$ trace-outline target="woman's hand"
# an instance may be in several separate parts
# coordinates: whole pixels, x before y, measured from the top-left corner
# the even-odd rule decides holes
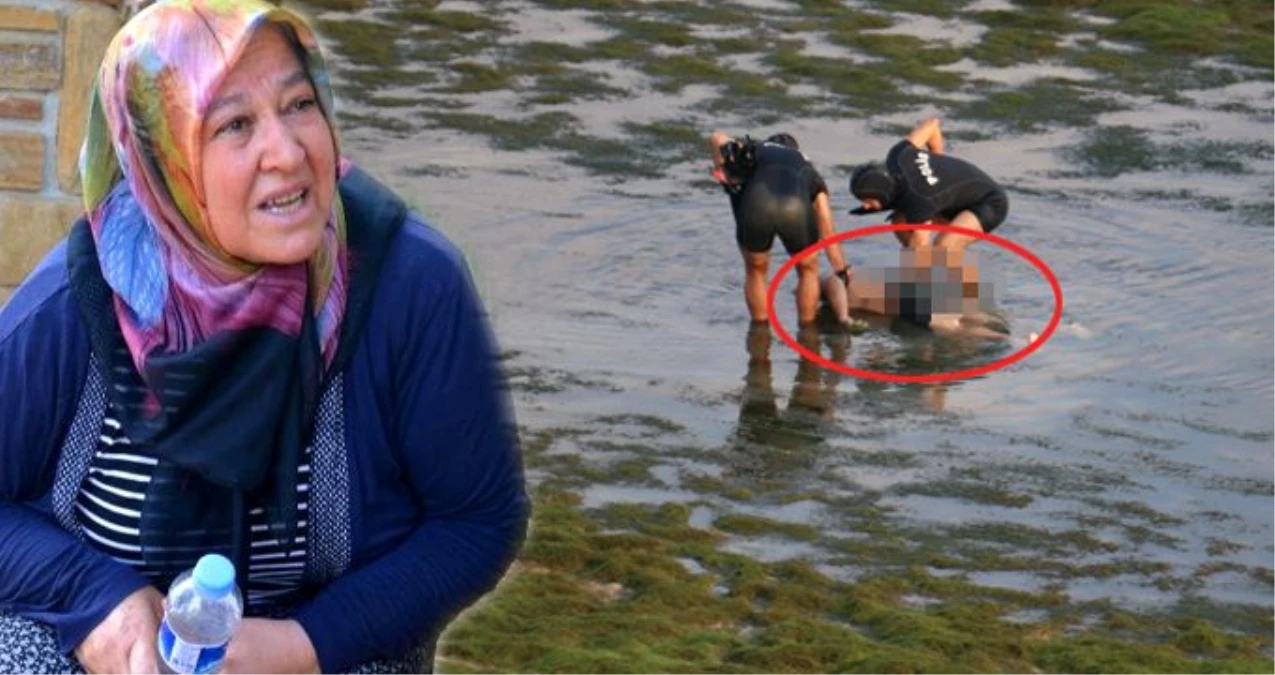
[[[298,622],[291,620],[273,620],[254,618],[248,618],[243,621],[228,647],[226,657],[221,669],[221,673],[320,673],[317,656],[308,635]]]
[[[153,586],[146,586],[125,598],[94,628],[75,650],[75,656],[88,673],[158,673],[157,635],[162,613],[163,598]]]

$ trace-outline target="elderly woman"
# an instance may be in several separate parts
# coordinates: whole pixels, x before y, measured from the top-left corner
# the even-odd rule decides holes
[[[116,35],[101,66],[82,162],[86,214],[19,288],[0,314],[0,551],[0,671],[154,672],[162,591],[203,553],[219,552],[235,560],[249,615],[228,647],[226,672],[428,671],[434,640],[452,617],[494,586],[511,562],[524,535],[528,509],[515,431],[486,318],[459,252],[391,193],[340,157],[327,74],[313,34],[300,17],[261,0],[171,0],[143,10]]]

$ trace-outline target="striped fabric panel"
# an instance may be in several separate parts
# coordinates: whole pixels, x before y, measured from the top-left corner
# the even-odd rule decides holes
[[[144,496],[158,459],[144,450],[132,445],[109,409],[102,423],[100,436],[85,479],[75,500],[75,510],[87,541],[119,562],[129,565],[152,579],[158,579],[157,570],[149,569],[142,557],[138,530]],[[306,449],[298,475],[298,515],[297,532],[293,542],[284,542],[267,536],[263,508],[251,508],[248,515],[251,528],[249,569],[245,600],[250,610],[266,606],[301,587],[306,564],[310,478],[310,448]],[[172,553],[189,557],[189,568],[204,551],[173,549]]]

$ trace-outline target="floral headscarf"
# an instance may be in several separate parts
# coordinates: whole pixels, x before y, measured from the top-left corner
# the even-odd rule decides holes
[[[106,281],[116,293],[116,313],[138,371],[146,377],[148,356],[184,353],[223,331],[265,326],[295,336],[300,330],[308,290],[315,311],[321,349],[329,364],[335,351],[345,300],[345,225],[339,195],[334,194],[333,211],[320,247],[308,264],[254,266],[221,251],[210,231],[200,175],[203,113],[258,28],[269,23],[287,28],[295,37],[299,56],[332,128],[332,98],[328,77],[315,37],[299,16],[262,0],[171,0],[148,7],[123,27],[111,43],[101,65],[81,161],[84,199]]]

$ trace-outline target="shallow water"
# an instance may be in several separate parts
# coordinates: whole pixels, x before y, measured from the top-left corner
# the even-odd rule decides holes
[[[358,114],[343,126],[347,154],[395,187],[465,250],[487,301],[510,371],[521,426],[555,438],[543,455],[570,454],[597,468],[638,457],[650,470],[643,479],[594,480],[582,489],[586,509],[612,502],[692,501],[701,526],[730,513],[815,525],[822,534],[812,542],[772,533],[734,536],[728,547],[765,561],[801,557],[842,578],[925,559],[861,559],[844,553],[867,523],[882,524],[914,554],[938,545],[978,582],[1022,588],[1058,584],[1075,599],[1111,598],[1128,606],[1168,605],[1193,596],[1269,606],[1272,592],[1275,267],[1272,263],[1271,77],[1238,69],[1242,82],[1180,93],[1176,103],[1143,94],[1109,93],[1120,108],[1023,127],[1021,119],[959,115],[961,102],[981,100],[983,87],[961,89],[943,102],[890,112],[786,117],[781,125],[756,125],[739,112],[709,113],[720,88],[703,83],[662,92],[631,62],[602,58],[580,65],[630,94],[529,105],[530,85],[469,94],[442,93],[434,83],[378,91],[402,99],[393,106],[368,105],[346,58],[336,57],[343,109]],[[1030,249],[1057,274],[1066,300],[1057,334],[1026,359],[990,375],[942,386],[894,385],[853,379],[805,364],[776,335],[749,332],[729,205],[708,179],[700,149],[639,135],[627,124],[663,123],[701,137],[714,128],[758,135],[783,129],[795,134],[828,181],[840,230],[874,223],[847,217],[846,166],[882,155],[916,119],[943,114],[952,154],[973,159],[1007,184],[1011,217],[996,233]],[[910,372],[976,366],[1007,352],[947,340],[875,331],[860,337],[818,336],[821,354],[861,368],[894,362]],[[576,150],[532,141],[504,150],[492,135],[428,121],[443,103],[508,121],[554,111],[574,114],[574,134],[624,143]],[[1049,287],[1033,268],[1012,254],[980,243],[980,262],[1017,337],[1042,329],[1054,308]],[[505,23],[500,45],[551,41],[585,47],[616,34],[598,12],[518,2],[492,13]],[[996,68],[965,59],[951,67],[969,77],[1013,88],[1043,77],[1088,78],[1064,62]],[[977,41],[977,25],[901,14],[893,30],[929,40]],[[888,235],[846,242],[846,255],[858,266],[884,266],[898,259],[893,239]],[[1132,159],[1094,140],[1106,128],[1146,142]],[[806,51],[827,56],[842,49],[813,34]],[[791,327],[790,284],[780,291],[779,315]],[[752,11],[789,12],[784,2],[743,2]],[[546,479],[561,470],[532,458],[532,477]],[[965,11],[1013,8],[1007,3],[981,2]],[[761,57],[741,55],[731,63],[758,65]],[[820,91],[817,85],[793,82],[793,91]]]

